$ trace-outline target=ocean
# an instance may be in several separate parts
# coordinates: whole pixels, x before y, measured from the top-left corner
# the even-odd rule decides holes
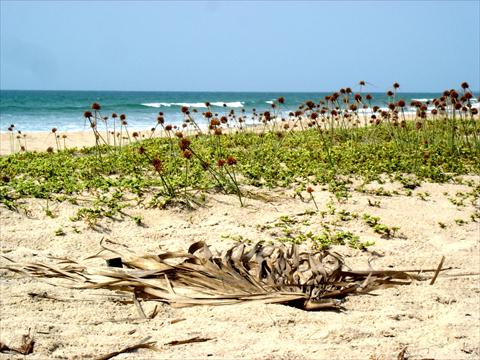
[[[0,131],[5,132],[11,124],[15,124],[15,129],[24,132],[50,131],[54,127],[61,131],[77,131],[90,130],[83,117],[84,112],[88,110],[94,101],[102,105],[101,116],[110,116],[113,112],[126,115],[129,128],[133,130],[149,129],[155,126],[158,113],[163,111],[166,124],[178,125],[183,121],[182,106],[190,106],[198,109],[199,114],[206,109],[205,101],[212,103],[212,112],[217,112],[221,115],[233,109],[239,113],[243,107],[246,114],[251,114],[254,108],[258,111],[271,110],[271,102],[281,96],[285,97],[285,102],[282,106],[282,115],[287,116],[288,112],[296,110],[299,104],[308,100],[317,102],[331,93],[321,92],[316,93],[288,92],[179,92],[101,91],[44,91],[0,90]],[[423,101],[440,96],[440,93],[422,93],[397,93],[397,99],[402,98],[409,104],[412,99]],[[369,93],[373,96],[372,104],[385,108],[388,99],[386,93]]]

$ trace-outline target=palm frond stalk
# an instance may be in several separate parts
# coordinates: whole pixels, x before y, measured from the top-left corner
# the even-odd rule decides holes
[[[176,307],[200,305],[226,305],[252,301],[290,305],[307,310],[315,310],[329,308],[340,308],[341,300],[350,295],[365,294],[377,289],[399,285],[408,285],[414,280],[427,280],[427,272],[438,272],[447,269],[417,270],[373,270],[355,271],[347,268],[340,254],[331,251],[299,252],[297,245],[265,245],[261,242],[251,246],[240,243],[221,253],[214,253],[204,242],[200,241],[191,245],[187,252],[164,252],[157,255],[137,255],[125,247],[120,250],[101,244],[103,250],[88,259],[95,258],[109,259],[114,254],[120,257],[115,263],[125,267],[89,267],[69,259],[60,259],[56,265],[37,263],[20,264],[11,261],[0,268],[35,277],[64,279],[62,285],[71,288],[94,289],[100,288],[130,292],[140,298],[161,301]]]

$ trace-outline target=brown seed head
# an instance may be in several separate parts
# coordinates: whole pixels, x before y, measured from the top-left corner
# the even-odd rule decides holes
[[[284,104],[285,100],[286,99],[282,96],[283,97],[280,97],[277,99],[278,103],[283,104]]]
[[[189,110],[187,106],[182,106],[181,111],[182,113],[186,114],[188,111]]]
[[[91,108],[96,111],[100,110],[101,108],[100,104],[99,104],[95,102],[91,105]]]
[[[231,166],[237,164],[237,161],[235,157],[231,155],[230,154],[227,158],[227,164]]]
[[[51,131],[52,133],[56,133],[57,132],[57,128],[53,127],[55,128],[52,128]]]
[[[176,133],[175,131],[175,136],[178,138],[183,138],[183,133],[181,131],[177,131]]]
[[[217,162],[217,166],[222,167],[225,165],[226,161],[223,159],[219,159]]]
[[[467,82],[463,82],[461,85],[462,89],[468,89],[469,88],[469,84]]]
[[[309,186],[309,187],[306,188],[307,193],[311,193],[310,194],[314,192],[313,188]]]
[[[84,111],[84,117],[86,118],[90,118],[92,117],[92,113],[90,111],[86,111],[85,113]]]
[[[395,89],[398,89],[400,86],[396,81],[393,85],[394,90]]]
[[[163,168],[163,164],[161,160],[159,158],[155,158],[152,160],[152,164],[154,168],[157,172],[161,172]]]
[[[157,123],[160,124],[164,124],[164,117],[162,116],[158,116],[157,119]]]
[[[123,120],[121,121],[126,120],[126,115],[125,114],[121,114],[120,116],[120,120]]]
[[[213,117],[213,116],[212,112],[208,111],[204,113],[205,118],[206,118],[208,119]]]
[[[219,126],[221,124],[218,118],[214,118],[210,120],[210,124],[212,127]]]
[[[182,156],[186,159],[188,160],[191,159],[193,154],[192,153],[190,150],[187,149],[183,151]]]
[[[191,143],[191,141],[187,138],[182,138],[179,143],[179,146],[182,151],[187,150],[189,147]]]

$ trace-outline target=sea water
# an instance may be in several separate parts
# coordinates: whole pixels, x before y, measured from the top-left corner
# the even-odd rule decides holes
[[[294,92],[190,92],[92,91],[37,91],[15,90],[0,90],[0,131],[5,132],[11,124],[15,124],[15,129],[23,132],[42,131],[49,131],[54,127],[61,131],[78,131],[89,130],[89,125],[83,117],[84,112],[90,109],[91,104],[97,101],[101,106],[101,116],[110,116],[114,112],[118,114],[125,114],[129,128],[133,130],[149,129],[155,126],[158,113],[163,111],[166,124],[179,125],[183,121],[182,106],[186,106],[198,109],[197,117],[201,117],[201,113],[206,110],[205,102],[210,102],[212,111],[222,115],[233,109],[239,115],[243,108],[246,115],[252,114],[252,108],[258,112],[272,110],[271,103],[282,95],[285,99],[285,103],[281,105],[281,116],[287,116],[290,111],[295,111],[300,104],[308,100],[316,102],[330,94],[325,92],[312,93]],[[440,93],[398,93],[396,98],[405,100],[408,105],[413,100],[426,101],[440,96]],[[384,93],[370,93],[374,97],[370,104],[385,108],[388,103],[388,96]]]

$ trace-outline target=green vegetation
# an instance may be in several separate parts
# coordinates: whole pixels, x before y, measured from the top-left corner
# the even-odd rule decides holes
[[[279,186],[288,187],[302,179],[314,179],[313,183],[330,185],[332,191],[340,197],[345,190],[345,182],[339,179],[341,175],[359,175],[369,180],[377,179],[382,173],[414,173],[418,178],[439,182],[448,181],[458,174],[479,173],[480,146],[473,147],[460,145],[452,152],[445,133],[441,131],[447,122],[439,121],[431,124],[432,129],[428,143],[420,145],[421,150],[429,149],[431,156],[425,160],[416,147],[408,148],[391,136],[388,125],[335,131],[332,144],[326,148],[316,129],[286,133],[280,140],[275,133],[267,133],[262,136],[249,132],[218,136],[214,145],[209,135],[192,138],[189,146],[197,155],[185,162],[180,149],[171,149],[171,139],[165,138],[150,139],[119,148],[104,146],[79,150],[73,149],[51,153],[20,153],[0,158],[0,170],[2,177],[0,188],[0,201],[11,209],[15,207],[14,200],[24,196],[54,200],[60,195],[75,195],[87,190],[105,194],[113,190],[123,193],[131,193],[141,197],[148,191],[152,190],[164,199],[172,199],[186,193],[182,189],[220,189],[226,192],[239,193],[242,184],[270,187]],[[412,125],[402,132],[402,138],[418,138],[418,133]],[[232,155],[236,160],[235,165],[218,165],[218,161]],[[381,188],[371,192],[376,195],[387,196],[392,195]],[[160,172],[154,170],[154,160],[159,160]],[[474,123],[467,120],[464,127],[474,129]],[[241,183],[237,189],[235,178]],[[188,164],[188,177],[184,176]]]

